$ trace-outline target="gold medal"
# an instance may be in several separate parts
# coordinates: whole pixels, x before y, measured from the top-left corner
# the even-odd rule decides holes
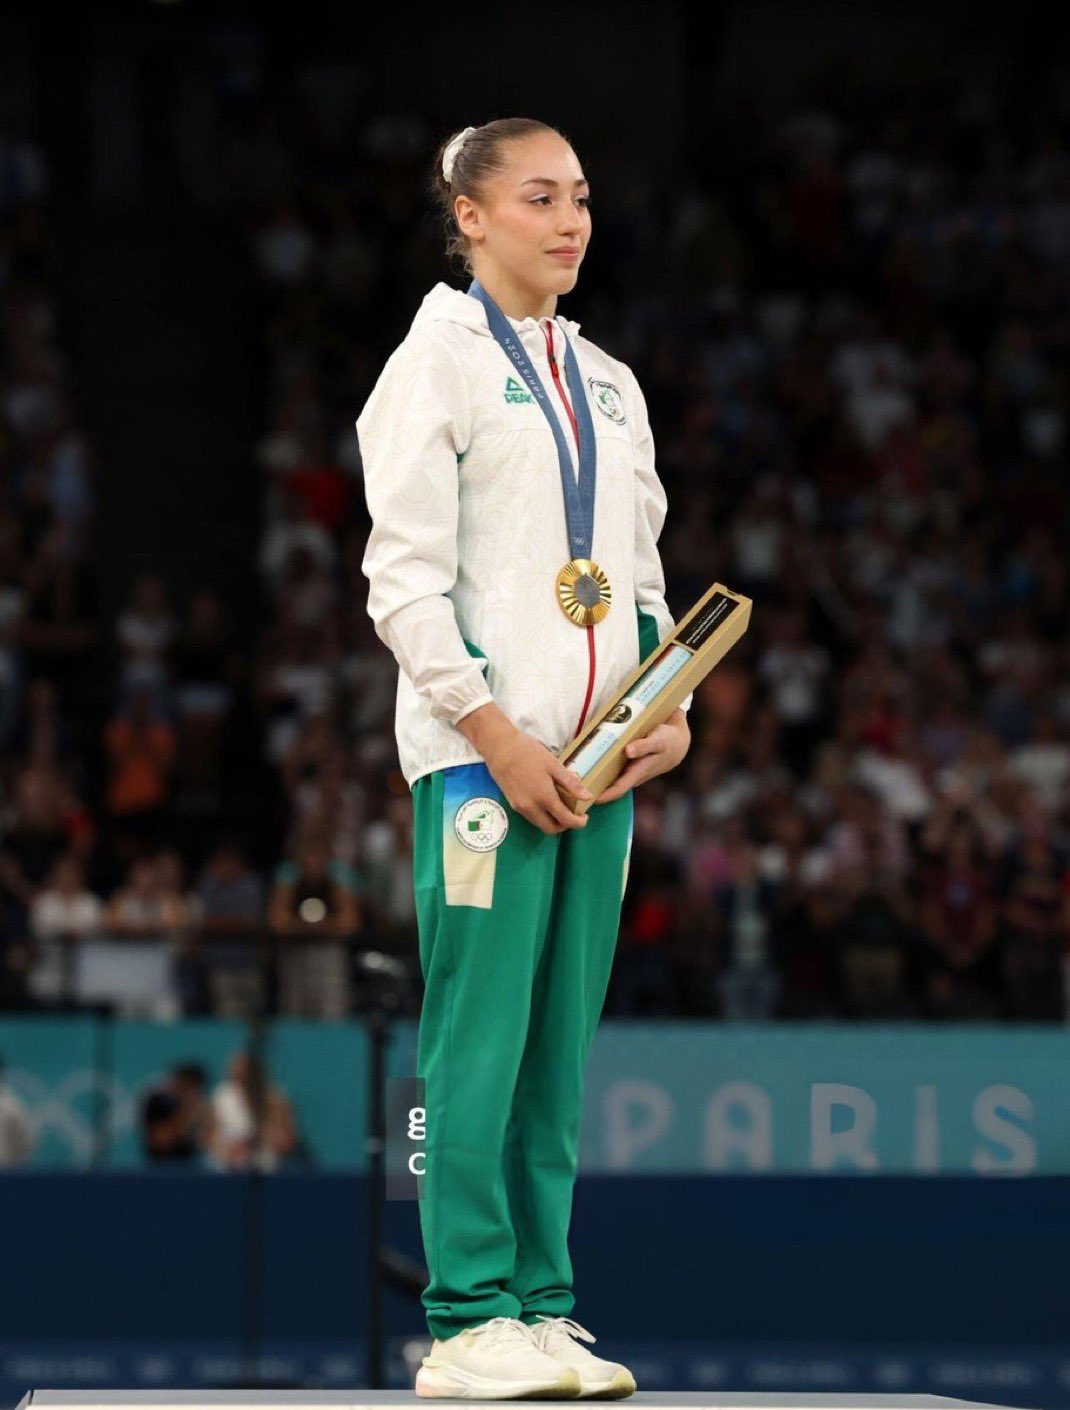
[[[578,626],[586,627],[603,619],[611,608],[611,588],[608,578],[601,568],[591,560],[579,558],[570,561],[559,570],[556,580],[556,590],[558,603],[568,619]]]

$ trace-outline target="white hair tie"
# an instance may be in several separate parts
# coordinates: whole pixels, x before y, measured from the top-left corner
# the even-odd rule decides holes
[[[473,126],[468,126],[450,140],[444,151],[442,161],[442,170],[443,176],[447,183],[451,183],[453,168],[456,158],[469,135],[477,129]]]

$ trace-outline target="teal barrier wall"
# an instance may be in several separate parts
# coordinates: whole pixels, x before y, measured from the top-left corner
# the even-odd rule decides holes
[[[581,1154],[584,1173],[884,1173],[1014,1175],[1070,1173],[1070,1122],[1067,1117],[1070,1029],[1048,1026],[785,1024],[746,1025],[605,1020],[597,1032],[589,1063]],[[6,1062],[8,1084],[27,1106],[37,1131],[34,1166],[61,1169],[97,1161],[111,1168],[138,1166],[137,1102],[144,1088],[177,1061],[198,1059],[216,1082],[248,1035],[242,1024],[208,1019],[164,1024],[75,1018],[28,1017],[0,1019],[0,1051]],[[312,1158],[322,1168],[363,1170],[368,1045],[361,1023],[280,1020],[270,1025],[266,1048],[270,1072],[291,1098]],[[392,1076],[414,1075],[415,1022],[396,1023],[387,1068]]]

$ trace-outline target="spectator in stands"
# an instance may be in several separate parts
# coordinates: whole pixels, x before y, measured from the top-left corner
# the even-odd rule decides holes
[[[1053,707],[1048,706],[1037,717],[1029,739],[1010,751],[1008,765],[1011,772],[1026,782],[1036,793],[1041,803],[1053,814],[1058,812],[1063,800],[1067,798],[1070,781],[1070,719],[1060,720]]]
[[[262,1011],[267,999],[261,950],[265,931],[265,888],[262,879],[249,865],[242,846],[235,838],[222,838],[206,862],[196,885],[212,1010],[218,1016],[243,1017]]]
[[[246,1170],[253,1168],[269,1171],[307,1158],[307,1152],[299,1136],[291,1102],[281,1088],[270,1080],[262,1063],[254,1053],[238,1052],[229,1061],[227,1078],[216,1087],[211,1097],[212,1115],[211,1151],[213,1163],[223,1170]]]
[[[249,865],[242,844],[234,837],[223,837],[212,851],[201,873],[196,889],[200,905],[202,927],[219,935],[255,935],[263,924],[264,888],[261,878]]]
[[[807,629],[805,615],[796,604],[780,610],[775,635],[759,661],[758,674],[769,686],[778,718],[786,757],[798,777],[805,777],[824,727],[826,679],[830,666],[827,653],[814,643]]]
[[[356,775],[352,745],[339,734],[333,715],[321,714],[307,721],[282,763],[282,776],[288,790],[291,807],[291,826],[301,835],[315,833],[330,839],[330,859],[355,868],[360,846],[360,835],[367,803],[366,790]]]
[[[637,884],[630,897],[626,889],[618,945],[607,995],[606,1010],[615,1016],[634,1017],[670,1014],[674,1011],[674,953],[679,914],[675,869],[669,859],[657,853],[644,853],[629,858],[629,875],[638,870]]]
[[[47,525],[25,577],[27,591],[26,610],[21,633],[28,673],[46,678],[62,689],[64,695],[87,698],[82,675],[92,669],[92,651],[99,637],[91,616],[96,607],[94,578],[79,525],[64,522],[54,498],[52,472],[43,451],[37,479]]]
[[[1064,898],[1067,859],[1064,849],[1056,845],[1044,823],[1025,826],[1002,860],[1002,925],[1001,958],[1008,1017],[1015,1020],[1061,1022],[1066,1018],[1062,979],[1062,962],[1065,949]]]
[[[873,785],[859,782],[841,784],[835,791],[836,817],[826,833],[825,848],[834,875],[858,870],[867,859],[883,873],[901,880],[907,876],[911,861],[908,835],[899,820],[889,809],[881,807],[880,795]]]
[[[174,617],[168,604],[163,581],[155,574],[144,574],[135,583],[129,605],[121,612],[116,624],[116,633],[122,656],[119,677],[119,713],[123,714],[135,695],[148,698],[146,713],[158,718],[167,710],[170,675],[169,655],[176,630]]]
[[[74,946],[85,937],[98,933],[105,911],[101,899],[87,887],[84,864],[75,853],[65,853],[55,861],[45,885],[34,897],[31,909],[31,928],[33,936],[32,961],[27,986],[41,1004],[54,1004],[73,995]]]
[[[27,986],[33,960],[29,942],[32,903],[56,859],[67,849],[84,854],[92,837],[88,812],[78,798],[71,783],[52,762],[32,760],[16,771],[13,802],[5,819],[0,811],[0,942],[4,943],[0,963],[0,1003],[37,1003]]]
[[[780,1017],[812,1020],[841,1018],[838,945],[841,904],[838,891],[822,861],[800,891],[786,898],[784,911],[778,927],[778,944],[781,956],[783,981]]]
[[[195,1061],[177,1064],[162,1080],[148,1088],[141,1098],[139,1110],[142,1151],[151,1164],[176,1163],[200,1165],[213,1149],[213,1112],[205,1096],[206,1074],[204,1067]]]
[[[767,1020],[775,1015],[782,990],[774,930],[781,904],[780,886],[759,872],[760,852],[755,838],[746,835],[731,850],[731,879],[716,887],[712,901],[719,922],[717,936],[720,961],[717,978],[720,1013],[729,1021]]]
[[[303,628],[282,616],[259,664],[257,687],[258,700],[266,712],[265,745],[268,757],[279,766],[308,720],[330,709],[336,692],[335,674],[330,655],[330,640],[324,628]]]
[[[126,881],[106,902],[103,928],[116,935],[144,936],[180,933],[189,922],[188,911],[183,899],[168,882],[157,855],[142,855],[131,864]]]
[[[143,1095],[139,1109],[140,1130],[143,1153],[147,1161],[154,1164],[177,1158],[181,1160],[188,1159],[179,1098],[168,1083],[151,1089]]]
[[[30,766],[58,769],[73,782],[80,777],[84,761],[80,754],[78,733],[65,706],[69,703],[61,694],[54,680],[34,673],[28,680],[22,714],[11,741],[13,754]],[[88,809],[80,809],[86,832],[91,831]]]
[[[343,688],[344,702],[340,728],[347,737],[365,746],[376,739],[378,723],[393,709],[396,696],[396,664],[384,669],[384,658],[370,618],[354,586],[351,602],[342,604],[342,658],[339,664],[339,681]],[[386,653],[386,661],[393,664],[393,657]],[[363,547],[358,544],[358,550],[362,555]]]
[[[113,823],[119,854],[127,858],[137,845],[158,844],[164,840],[176,747],[175,731],[170,723],[152,713],[153,695],[148,689],[131,686],[128,709],[114,716],[107,725],[104,743],[110,763],[110,775],[106,790],[106,804]]]
[[[409,799],[397,797],[386,800],[384,815],[367,824],[362,835],[364,897],[376,947],[407,960],[414,968],[418,966],[418,950],[413,941],[415,934],[415,897],[413,879],[413,814]]]
[[[350,943],[358,934],[362,920],[359,878],[352,868],[329,858],[326,839],[314,836],[299,842],[291,857],[281,863],[276,870],[268,911],[268,924],[276,939],[279,959],[280,1011],[293,1016],[343,1018],[350,1010]]]
[[[860,861],[841,868],[836,875],[841,905],[836,933],[837,973],[841,1010],[846,1017],[884,1019],[917,1016],[913,923],[915,918],[911,900],[901,878],[881,868],[877,840],[872,838]]]
[[[3,851],[10,864],[8,885],[17,890],[20,901],[28,905],[34,893],[43,883],[54,862],[64,852],[72,848],[83,855],[91,836],[88,814],[68,777],[54,763],[32,761],[19,768],[15,776],[12,817],[2,839]]]
[[[336,566],[339,548],[326,527],[311,513],[296,486],[287,481],[282,492],[283,514],[268,529],[263,539],[259,566],[273,595],[279,596],[286,576],[294,570],[294,563],[298,553],[305,555],[304,564],[297,570],[303,575],[328,573]]]
[[[333,566],[329,570],[317,562],[309,548],[298,543],[291,552],[278,586],[280,615],[300,629],[323,628],[333,621],[338,608],[339,589]]]
[[[999,1018],[1000,1010],[996,941],[998,917],[998,901],[982,830],[954,795],[942,798],[927,826],[924,839],[926,866],[918,914],[923,933],[921,972],[925,1016],[940,1018]]]
[[[289,474],[288,482],[296,494],[303,513],[332,533],[340,529],[344,522],[351,486],[348,478],[340,467],[332,462],[325,435],[319,430],[305,437],[304,452]]]

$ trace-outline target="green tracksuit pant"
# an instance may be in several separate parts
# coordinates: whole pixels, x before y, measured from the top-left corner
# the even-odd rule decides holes
[[[578,1157],[585,1060],[603,1007],[613,960],[632,841],[633,793],[590,808],[586,827],[547,835],[512,809],[482,761],[438,770],[414,780],[414,877],[424,998],[419,1027],[418,1064],[427,1112],[425,1177],[419,1209],[429,1282],[422,1296],[430,1335],[442,1339],[499,1315],[535,1322],[536,1315],[569,1315],[573,1308],[572,1271],[567,1242]]]

